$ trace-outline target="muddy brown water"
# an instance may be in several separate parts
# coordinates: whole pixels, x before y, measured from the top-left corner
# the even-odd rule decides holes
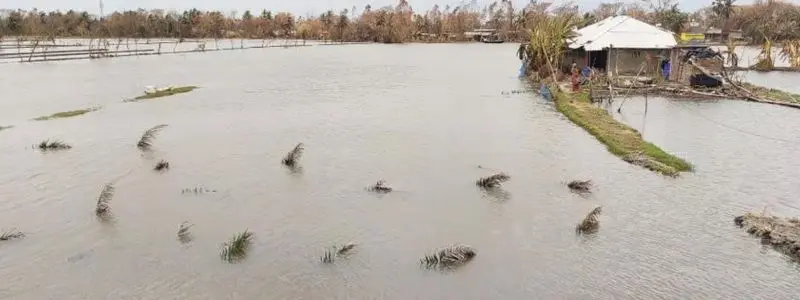
[[[800,294],[800,268],[733,225],[733,216],[768,205],[774,214],[799,215],[797,145],[729,131],[688,112],[695,111],[749,131],[797,142],[797,110],[731,101],[680,104],[690,109],[657,100],[650,101],[645,137],[696,164],[697,172],[673,180],[623,162],[534,94],[502,94],[526,88],[517,78],[516,45],[464,45],[363,45],[257,50],[42,64],[9,64],[0,66],[0,123],[17,127],[0,132],[0,228],[19,227],[28,237],[0,244],[0,299],[676,299],[793,298]],[[479,255],[465,267],[446,273],[421,269],[418,260],[428,252],[457,242],[475,247]],[[256,233],[247,259],[235,265],[219,259],[220,244],[246,228]],[[202,87],[190,93],[135,104],[121,101],[140,94],[145,85],[194,84]],[[112,223],[101,223],[92,212],[103,184],[116,179]],[[474,186],[476,178],[492,174],[488,168],[502,170],[513,176],[502,192],[484,193]],[[576,238],[573,227],[596,205],[604,206],[599,233]],[[319,264],[325,247],[348,242],[359,243],[355,254],[332,265]],[[300,140],[307,145],[300,172],[292,173],[280,165],[280,158]],[[142,155],[134,144],[145,129],[161,123],[169,124],[156,139],[153,153]],[[45,114],[100,105],[104,109],[75,118],[38,122],[28,120]],[[47,138],[59,138],[75,146],[71,150],[44,154],[30,149],[30,145]],[[590,177],[598,188],[586,198],[567,191],[566,181]],[[381,178],[396,189],[386,196],[369,193],[363,188]],[[183,220],[192,222],[193,242],[182,245],[175,232]],[[623,110],[626,121],[636,127],[638,101],[630,101]],[[172,169],[160,175],[150,170],[160,158],[170,160]],[[217,192],[183,195],[182,189],[201,186]]]

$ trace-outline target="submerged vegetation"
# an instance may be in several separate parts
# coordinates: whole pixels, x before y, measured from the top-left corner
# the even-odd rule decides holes
[[[434,253],[424,256],[420,261],[422,265],[428,268],[448,268],[457,267],[465,264],[473,259],[477,255],[475,250],[471,247],[463,245],[456,245],[439,250]]]
[[[115,189],[112,183],[107,183],[103,188],[100,195],[98,197],[96,205],[95,212],[97,216],[102,218],[106,218],[110,216],[111,208],[109,203],[114,195]]]
[[[193,238],[191,232],[189,232],[189,228],[193,226],[193,225],[186,221],[185,221],[180,224],[177,234],[178,238],[178,240],[182,243],[186,243],[190,242]]]
[[[357,245],[353,243],[349,243],[341,246],[334,246],[328,249],[326,249],[324,254],[320,258],[320,262],[327,264],[333,263],[337,257],[343,257],[349,255],[356,246]]]
[[[588,213],[586,217],[577,225],[575,230],[577,234],[587,234],[596,232],[599,228],[599,222],[598,217],[602,211],[602,207],[598,206]]]
[[[379,180],[373,185],[368,187],[367,190],[374,192],[381,193],[388,193],[392,191],[393,190],[391,187],[387,186],[385,181],[383,180]]]
[[[476,181],[476,185],[482,188],[487,188],[485,189],[500,187],[502,183],[506,182],[506,181],[510,180],[510,176],[506,174],[501,172],[501,173],[496,174],[486,177],[481,178]]]
[[[161,160],[155,165],[154,170],[155,171],[164,171],[169,170],[170,166],[170,163],[165,160]]]
[[[796,218],[786,218],[770,217],[764,214],[748,213],[734,219],[735,224],[740,227],[745,229],[748,233],[762,239],[762,243],[767,244],[784,253],[796,260],[800,260],[800,219]]]
[[[214,189],[210,189],[200,186],[197,187],[191,188],[186,188],[182,189],[181,193],[184,194],[192,194],[215,193],[218,191]]]
[[[223,244],[220,256],[222,260],[226,261],[231,263],[239,261],[245,258],[253,237],[253,233],[246,230],[245,231],[234,235],[229,242]]]
[[[592,181],[590,180],[581,181],[579,180],[574,180],[570,182],[569,181],[568,186],[571,190],[584,193],[589,192],[591,191],[592,185]]]
[[[15,229],[9,229],[11,230],[4,231],[0,233],[0,241],[7,241],[9,240],[22,238],[26,235],[22,232],[18,231]]]
[[[41,142],[40,142],[37,147],[42,151],[59,150],[63,150],[70,149],[73,147],[71,146],[58,140],[45,140]]]
[[[287,154],[282,160],[282,164],[283,164],[288,167],[293,168],[297,166],[298,161],[301,157],[303,153],[304,149],[304,147],[303,142],[299,143],[289,152]]]
[[[7,130],[5,129],[10,129],[14,127],[13,125],[8,125],[10,126],[0,126],[0,131]]]
[[[153,140],[155,139],[160,130],[169,125],[165,124],[161,124],[147,130],[143,134],[137,144],[138,148],[143,151],[151,150]]]
[[[164,97],[173,95],[177,94],[186,93],[198,88],[197,86],[183,86],[179,87],[170,87],[162,89],[158,89],[151,91],[146,91],[145,94],[134,98],[134,100],[143,100]]]
[[[78,116],[91,112],[96,111],[100,109],[100,107],[96,107],[92,108],[84,109],[70,111],[60,112],[52,114],[48,116],[43,116],[33,119],[39,121],[49,120],[62,118],[66,118]]]

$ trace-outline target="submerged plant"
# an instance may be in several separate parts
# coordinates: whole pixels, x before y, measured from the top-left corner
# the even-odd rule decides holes
[[[504,182],[508,181],[511,177],[503,173],[500,173],[490,176],[478,179],[475,184],[483,188],[493,188],[498,187]]]
[[[182,189],[182,194],[192,194],[215,193],[218,191],[214,189],[211,189],[211,190],[201,186],[198,187],[190,188],[186,188]]]
[[[356,244],[351,243],[340,246],[334,246],[326,250],[324,254],[320,257],[320,261],[323,263],[329,264],[334,262],[336,257],[340,257],[347,256],[356,246]]]
[[[189,232],[189,228],[193,226],[193,225],[186,221],[182,222],[177,233],[178,239],[183,243],[187,243],[191,241],[192,237],[191,232]]]
[[[250,245],[253,234],[246,230],[245,231],[235,235],[231,238],[229,242],[223,244],[221,252],[220,257],[224,260],[231,263],[236,262],[244,258]]]
[[[592,184],[591,180],[579,181],[581,180],[574,180],[570,182],[569,181],[568,186],[571,190],[579,192],[590,192],[592,185]]]
[[[373,185],[367,188],[369,191],[381,193],[388,193],[392,191],[393,190],[391,187],[387,186],[384,180],[379,180]]]
[[[109,204],[114,195],[115,187],[110,183],[105,185],[98,198],[95,211],[97,216],[102,217],[107,217],[110,212],[111,208]]]
[[[591,211],[582,221],[581,223],[576,226],[576,234],[584,234],[596,232],[599,228],[599,224],[598,217],[602,210],[602,206],[598,206]]]
[[[43,141],[39,143],[37,147],[41,150],[43,151],[54,150],[63,150],[72,148],[71,146],[65,143],[58,140],[49,140],[49,139]]]
[[[475,250],[469,246],[461,245],[455,245],[440,250],[432,254],[427,255],[421,260],[421,264],[429,268],[440,267],[440,268],[455,267],[462,265],[468,262],[477,255]]]
[[[170,163],[165,160],[162,160],[156,164],[154,168],[155,171],[161,171],[168,170],[170,167]]]
[[[0,241],[6,241],[14,239],[18,239],[23,237],[26,235],[25,234],[21,232],[14,229],[10,229],[10,230],[0,233]]]
[[[304,146],[302,142],[296,145],[293,150],[292,150],[283,158],[282,163],[287,166],[290,167],[295,167],[298,161],[302,155],[304,150]]]
[[[166,124],[161,124],[149,129],[145,131],[140,139],[137,144],[137,146],[140,150],[144,151],[148,150],[152,147],[152,143],[156,136],[160,130],[167,126]]]

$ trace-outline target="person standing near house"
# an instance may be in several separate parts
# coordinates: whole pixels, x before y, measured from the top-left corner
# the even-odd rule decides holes
[[[571,68],[571,74],[572,92],[576,92],[580,90],[580,71],[578,67],[576,62],[573,60]]]
[[[670,74],[671,68],[671,64],[669,59],[664,59],[661,64],[661,69],[662,77],[663,77],[665,81],[669,81]]]

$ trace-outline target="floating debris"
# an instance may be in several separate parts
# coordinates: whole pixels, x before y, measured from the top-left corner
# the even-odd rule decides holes
[[[208,189],[204,187],[200,186],[192,188],[186,188],[182,189],[182,194],[196,194],[211,193],[215,193],[218,191],[214,189]]]
[[[796,260],[800,260],[800,219],[796,218],[786,218],[770,217],[763,214],[748,213],[734,219],[735,224],[740,227],[745,229],[748,233],[757,237],[761,238],[763,244],[768,244]]]
[[[181,243],[186,243],[190,242],[193,238],[191,232],[189,232],[189,228],[193,226],[193,224],[191,224],[187,221],[183,221],[185,222],[182,222],[177,233],[178,239]]]
[[[504,182],[508,181],[511,177],[502,172],[488,177],[481,178],[476,181],[476,185],[483,188],[493,188],[498,187]]]
[[[328,249],[326,249],[325,253],[321,256],[320,260],[322,263],[329,264],[334,262],[336,257],[343,257],[349,255],[352,250],[357,246],[353,243],[351,243],[340,246],[334,246]]]
[[[97,216],[104,218],[109,216],[111,208],[109,204],[114,195],[115,190],[114,186],[110,183],[105,185],[98,198],[95,211]]]
[[[421,260],[421,264],[428,268],[433,268],[437,267],[442,268],[450,268],[460,266],[467,263],[477,255],[475,250],[469,246],[461,245],[456,245],[439,250],[435,253],[426,256]]]
[[[591,191],[592,184],[592,180],[579,181],[581,180],[574,180],[568,183],[568,187],[572,190],[578,192],[586,193]]]
[[[283,164],[289,167],[295,167],[298,161],[301,157],[303,153],[304,149],[304,146],[302,142],[297,144],[293,150],[288,153],[287,154],[282,160]]]
[[[0,126],[0,131],[7,130],[5,129],[10,129],[14,127],[13,125],[8,125],[10,126]]]
[[[165,124],[161,124],[149,129],[145,131],[140,139],[137,144],[138,148],[143,151],[150,150],[152,146],[152,143],[159,131],[169,125]]]
[[[59,150],[63,150],[70,149],[73,147],[71,146],[58,140],[49,140],[49,139],[43,141],[39,143],[37,147],[42,151]]]
[[[25,233],[15,230],[17,229],[11,229],[0,233],[0,241],[8,241],[13,239],[17,239],[25,237]]]
[[[576,234],[587,234],[596,232],[599,228],[599,224],[598,217],[602,211],[602,207],[598,206],[591,211],[582,221],[579,225],[576,226]]]
[[[247,251],[250,245],[253,233],[246,230],[244,232],[234,235],[229,242],[223,244],[222,249],[220,255],[221,259],[231,263],[239,261],[246,257]]]
[[[162,171],[169,170],[170,166],[170,163],[165,160],[162,160],[156,164],[154,168],[155,171]]]
[[[69,111],[55,113],[51,115],[47,116],[43,116],[33,119],[37,121],[42,121],[62,118],[66,118],[78,116],[101,109],[103,107],[95,107],[91,108]]]
[[[387,193],[392,192],[393,189],[391,187],[387,186],[384,180],[379,180],[373,185],[367,188],[370,191],[380,193]]]

